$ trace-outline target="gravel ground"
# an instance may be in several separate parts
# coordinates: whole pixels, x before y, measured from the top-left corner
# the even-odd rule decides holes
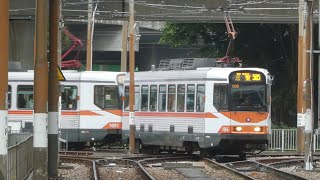
[[[139,174],[135,168],[131,167],[125,167],[127,168],[121,167],[99,167],[99,175],[100,179],[105,180],[141,180],[142,178]]]
[[[62,163],[61,168],[59,168],[59,173],[63,178],[65,180],[90,180],[90,168],[83,164],[69,163]]]
[[[311,171],[307,171],[303,169],[300,167],[295,166],[291,166],[287,167],[279,168],[280,170],[292,173],[302,177],[306,178],[310,180],[319,180],[320,178],[320,163],[318,160],[316,163],[316,167]]]
[[[155,179],[160,180],[187,180],[189,179],[182,175],[180,173],[173,169],[174,170],[165,170],[161,167],[153,167],[151,168],[146,168],[146,169]]]
[[[210,177],[214,177],[215,179],[224,180],[239,180],[244,179],[233,174],[230,174],[230,172],[226,170],[222,169],[218,169],[210,167],[211,166],[206,165],[206,163],[202,162],[193,162],[193,166],[197,166],[204,167],[203,172],[204,173],[210,176]]]

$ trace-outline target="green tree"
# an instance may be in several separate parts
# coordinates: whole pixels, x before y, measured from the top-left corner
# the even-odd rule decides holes
[[[286,124],[292,126],[296,126],[296,98],[297,76],[297,25],[285,24],[235,24],[236,30],[238,34],[234,43],[234,47],[231,55],[241,57],[244,67],[259,67],[268,69],[270,74],[274,76],[274,83],[272,91],[272,107],[273,119],[278,123]],[[163,29],[160,43],[165,44],[169,44],[173,47],[178,47],[184,44],[203,44],[202,53],[202,57],[210,57],[215,58],[224,56],[226,52],[229,40],[227,36],[225,24],[203,23],[176,23],[168,22]]]

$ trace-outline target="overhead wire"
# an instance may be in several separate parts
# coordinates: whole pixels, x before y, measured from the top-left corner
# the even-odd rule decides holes
[[[259,16],[278,17],[282,17],[293,18],[297,16],[290,14],[284,14],[281,10],[291,11],[296,11],[298,8],[298,3],[286,2],[281,1],[263,0],[254,0],[250,1],[242,0],[229,0],[227,5],[231,10],[229,11],[233,14],[242,14],[246,16]],[[163,0],[161,3],[147,3],[147,1],[134,1],[135,5],[139,6],[143,6],[149,8],[154,8],[160,10],[153,14],[141,14],[137,13],[136,16],[141,17],[146,19],[150,18],[154,18],[161,17],[161,19],[169,18],[173,19],[177,18],[182,18],[184,19],[189,18],[191,19],[200,17],[209,18],[213,16],[219,16],[219,12],[215,9],[208,9],[205,5],[199,6],[193,6],[186,3],[182,5],[180,4],[165,4]],[[123,1],[121,0],[98,0],[91,2],[94,3],[99,2],[96,12],[98,17],[102,19],[107,18],[109,19],[113,17],[115,18],[119,15],[128,14],[128,12],[123,12],[113,8],[109,6],[108,7],[109,3],[120,3],[124,2],[128,3],[128,0]],[[85,5],[89,3],[78,0],[62,0],[63,6],[62,12],[79,12],[78,18],[86,17],[86,13],[88,13],[88,10]],[[35,10],[35,8],[21,8],[17,9],[10,9],[10,12],[14,12]],[[270,7],[256,6],[262,4],[275,5]],[[71,8],[66,9],[65,7],[79,7],[79,9],[75,9]],[[74,13],[69,15],[69,17],[75,17]]]

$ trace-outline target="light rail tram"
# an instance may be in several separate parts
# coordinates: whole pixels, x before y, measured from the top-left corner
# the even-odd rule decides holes
[[[115,139],[121,140],[121,133],[122,125],[121,121],[122,107],[121,98],[123,73],[115,72],[105,72],[99,71],[81,72],[70,70],[62,71],[67,81],[61,81],[61,115],[59,125],[61,138],[66,140],[67,142],[82,145],[86,142],[93,141],[107,141]],[[9,72],[8,91],[8,126],[11,131],[32,131],[33,127],[34,86],[34,71],[26,72]]]
[[[271,89],[272,79],[269,73],[266,69],[257,68],[213,67],[203,67],[190,70],[185,69],[159,70],[144,72],[135,72],[135,106],[136,147],[139,152],[143,151],[157,153],[161,151],[174,152],[178,152],[182,151],[192,153],[195,151],[199,151],[204,154],[219,154],[238,155],[243,158],[248,154],[258,153],[266,149],[269,142],[271,131]],[[122,131],[123,142],[128,143],[130,125],[129,120],[129,74],[126,74],[124,84],[124,92],[125,98],[123,110]]]

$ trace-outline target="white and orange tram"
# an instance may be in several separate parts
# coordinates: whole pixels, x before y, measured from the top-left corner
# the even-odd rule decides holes
[[[67,80],[61,82],[61,115],[59,124],[59,128],[61,132],[61,137],[69,142],[82,142],[108,140],[108,137],[113,138],[116,136],[121,137],[121,132],[122,122],[121,124],[122,105],[121,101],[122,83],[124,74],[117,72],[103,72],[99,71],[81,72],[67,70],[62,72]],[[33,85],[34,71],[26,72],[9,72],[8,93],[8,125],[11,130],[17,130],[28,131],[33,129],[33,104],[34,89]]]
[[[138,72],[135,73],[135,108],[136,146],[138,151],[147,149],[157,152],[163,150],[171,152],[174,151],[185,151],[189,153],[196,151],[200,151],[204,153],[229,154],[237,154],[244,157],[246,154],[266,150],[271,132],[271,87],[272,79],[267,70],[259,68],[225,68],[213,67],[211,68],[199,68],[195,70],[182,70]],[[128,110],[129,80],[129,74],[125,75],[124,90],[125,99],[122,126],[122,137],[124,142],[128,143],[129,133],[129,114]]]

